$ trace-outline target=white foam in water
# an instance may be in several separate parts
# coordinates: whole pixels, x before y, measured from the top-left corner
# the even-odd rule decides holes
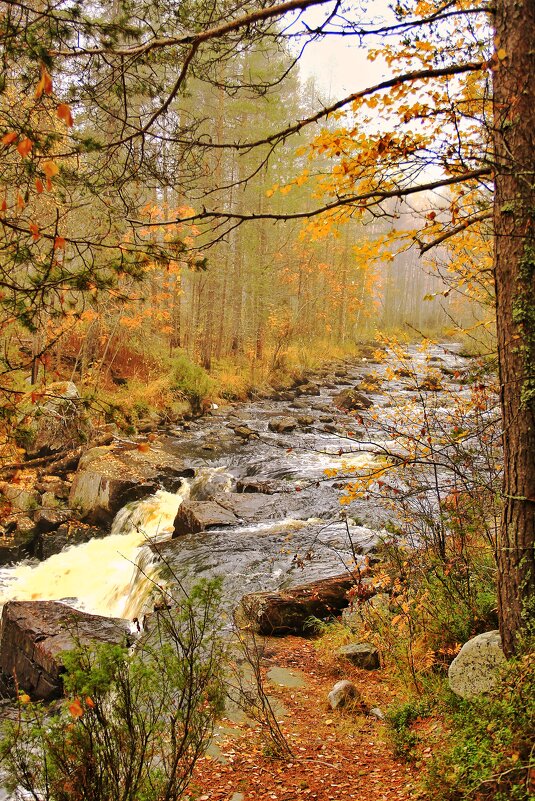
[[[130,588],[136,572],[136,558],[140,548],[147,540],[172,531],[174,519],[181,503],[189,494],[189,487],[185,481],[178,493],[174,494],[162,490],[147,498],[119,511],[115,519],[109,536],[69,548],[36,565],[20,565],[0,570],[0,605],[9,600],[47,600],[76,599],[72,604],[90,613],[122,617],[125,611]]]

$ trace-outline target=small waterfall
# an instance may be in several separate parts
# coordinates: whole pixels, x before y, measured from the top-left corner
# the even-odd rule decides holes
[[[69,548],[36,565],[20,565],[0,570],[0,606],[9,600],[67,600],[73,606],[95,614],[123,617],[126,611],[132,611],[132,591],[139,573],[136,563],[140,549],[146,541],[171,532],[177,511],[183,500],[189,496],[190,487],[185,481],[176,495],[162,490],[147,498],[129,505],[120,510],[116,516],[109,536]]]

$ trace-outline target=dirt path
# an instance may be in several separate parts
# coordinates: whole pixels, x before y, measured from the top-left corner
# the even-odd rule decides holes
[[[296,676],[295,686],[281,686],[273,681],[268,684],[269,693],[282,701],[286,710],[281,726],[294,755],[286,761],[270,758],[260,740],[259,731],[248,724],[235,725],[236,732],[221,741],[221,757],[206,756],[198,762],[191,796],[206,801],[293,801],[299,799],[322,801],[407,801],[416,797],[415,783],[416,769],[394,758],[385,740],[384,723],[366,714],[365,709],[376,707],[384,709],[395,699],[380,671],[362,671],[350,665],[337,668],[330,660],[320,660],[313,641],[288,637],[280,640],[270,640],[265,651],[266,671],[275,666],[286,669],[281,675]],[[343,678],[351,679],[359,690],[364,706],[352,711],[331,711],[327,702],[327,695],[334,683]]]

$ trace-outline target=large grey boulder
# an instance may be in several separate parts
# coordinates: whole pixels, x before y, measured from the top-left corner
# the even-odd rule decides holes
[[[163,488],[169,491],[176,491],[180,485],[182,477],[192,476],[194,471],[183,466],[178,459],[155,446],[140,449],[131,446],[127,448],[112,446],[93,447],[82,456],[69,494],[69,506],[80,514],[81,518],[94,525],[105,525],[111,522],[118,511],[129,502],[143,498]]]
[[[33,698],[39,700],[50,700],[62,696],[62,674],[64,670],[62,654],[80,645],[103,643],[128,645],[131,639],[129,621],[88,614],[74,609],[55,601],[29,601],[25,602],[9,601],[3,608],[0,630],[0,671],[11,680],[16,677],[17,685]]]
[[[450,689],[456,694],[463,698],[468,699],[491,691],[495,685],[501,668],[505,665],[506,659],[503,653],[499,631],[495,630],[475,636],[464,644],[461,650],[450,666],[448,672],[448,678]]]
[[[33,392],[24,405],[27,424],[19,424],[17,437],[30,458],[41,455],[54,453],[78,447],[88,440],[91,427],[85,410],[84,403],[75,384],[69,380],[50,384],[38,393]]]

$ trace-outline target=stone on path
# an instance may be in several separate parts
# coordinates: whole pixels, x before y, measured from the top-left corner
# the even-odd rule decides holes
[[[355,685],[348,680],[343,680],[336,683],[328,695],[328,701],[332,710],[337,709],[356,702],[360,701],[358,691]]]
[[[380,668],[380,662],[378,649],[370,643],[354,643],[342,646],[337,649],[337,655],[346,659],[359,668],[367,670],[372,670]]]

